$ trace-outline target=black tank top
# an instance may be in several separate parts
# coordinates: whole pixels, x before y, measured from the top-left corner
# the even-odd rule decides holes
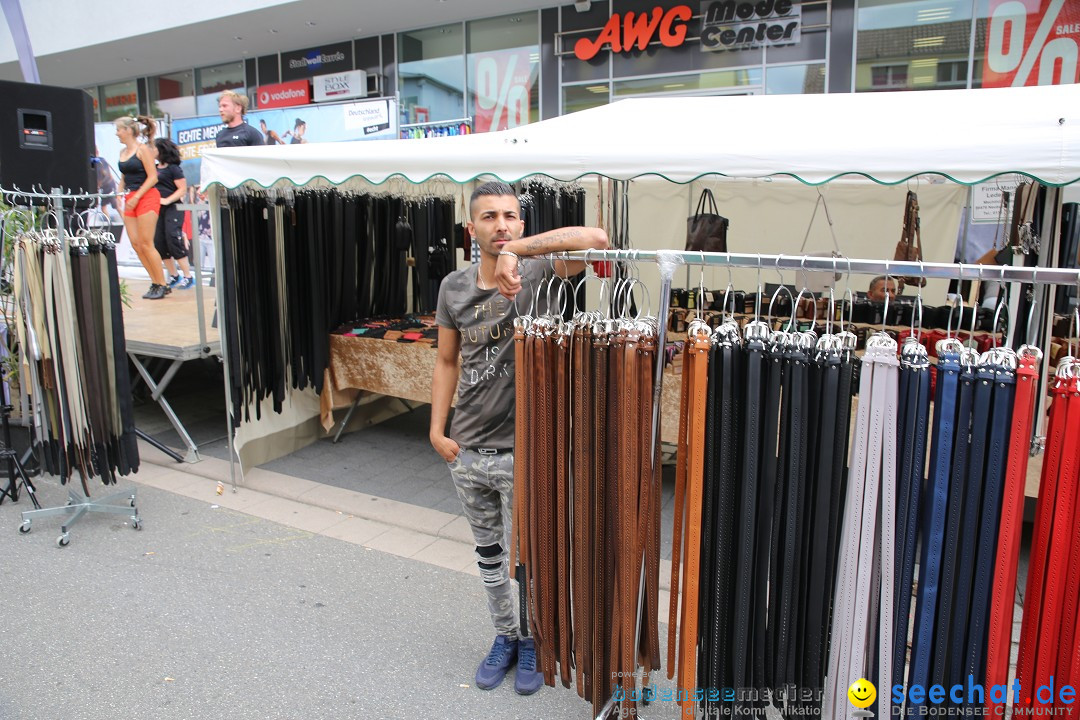
[[[138,190],[147,179],[147,175],[141,159],[140,159],[136,153],[126,160],[122,160],[118,163],[118,167],[123,176],[125,188],[127,192],[133,192]]]

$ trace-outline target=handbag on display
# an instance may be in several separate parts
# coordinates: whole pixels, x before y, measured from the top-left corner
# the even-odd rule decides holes
[[[719,214],[716,202],[711,189],[705,188],[700,195],[695,214],[689,217],[687,221],[686,251],[727,252],[727,232],[729,223],[728,219]]]
[[[914,192],[908,190],[905,205],[902,235],[896,246],[894,260],[906,262],[922,262],[921,236],[918,199]],[[902,292],[905,283],[921,287],[925,286],[927,279],[917,276],[898,277],[899,285],[898,291]]]

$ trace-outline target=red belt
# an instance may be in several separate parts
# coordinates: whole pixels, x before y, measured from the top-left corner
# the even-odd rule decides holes
[[[1013,621],[1014,599],[1022,530],[1024,498],[1034,406],[1035,392],[1038,382],[1036,364],[1042,356],[1038,350],[1022,348],[1019,354],[1013,415],[1013,423],[1007,463],[1005,493],[1003,498],[996,561],[997,572],[994,576],[987,657],[986,686],[1006,685],[1008,677]],[[988,707],[1000,704],[991,702],[987,694]]]
[[[1052,389],[1054,399],[1050,407],[1046,455],[1036,507],[1036,518],[1022,624],[1017,674],[1023,692],[1016,702],[1017,707],[1032,707],[1036,688],[1049,682],[1050,675],[1055,675],[1066,593],[1075,594],[1080,588],[1066,588],[1069,554],[1074,524],[1076,488],[1080,445],[1080,405],[1077,379],[1064,377],[1059,364],[1059,376]]]

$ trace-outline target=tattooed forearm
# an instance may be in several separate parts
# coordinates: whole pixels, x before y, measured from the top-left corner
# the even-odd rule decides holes
[[[571,239],[580,238],[582,235],[582,230],[575,228],[570,228],[552,232],[543,236],[538,236],[530,240],[526,247],[526,251],[533,253],[558,250],[560,245]]]

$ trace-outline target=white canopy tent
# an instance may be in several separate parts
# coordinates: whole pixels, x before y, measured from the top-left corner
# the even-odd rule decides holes
[[[442,138],[216,149],[203,154],[201,176],[215,207],[222,188],[320,185],[385,186],[418,192],[495,177],[512,182],[535,176],[582,183],[595,199],[595,177],[632,181],[630,212],[631,243],[640,249],[682,249],[686,219],[701,187],[711,187],[731,225],[729,244],[733,251],[794,254],[832,249],[829,236],[834,233],[845,256],[890,258],[899,235],[906,187],[919,190],[925,260],[952,263],[960,214],[968,199],[968,186],[1004,175],[1023,175],[1052,187],[1080,186],[1080,91],[1078,85],[1029,88],[859,94],[632,99],[502,132]],[[314,441],[319,432],[317,399],[294,392],[291,414],[264,413],[262,421],[241,427],[236,439],[244,465],[261,463]],[[813,221],[820,185],[827,185],[831,229],[820,212]],[[924,294],[931,305],[943,299],[944,281],[931,281]],[[709,270],[704,280],[711,288],[726,285],[728,274]],[[646,268],[641,277],[650,285],[654,274]],[[746,270],[735,284],[753,282]]]
[[[845,175],[859,175],[881,184],[897,184],[921,174],[940,174],[958,183],[974,184],[1004,173],[1020,173],[1055,187],[1080,181],[1080,86],[1067,86],[895,93],[632,99],[506,131],[459,137],[207,150],[202,159],[202,182],[232,188],[250,182],[267,188],[282,180],[300,186],[320,177],[336,185],[356,176],[378,185],[397,175],[417,184],[440,174],[460,184],[488,174],[510,182],[538,174],[567,182],[597,174],[620,181],[655,176],[681,184],[712,174],[733,178],[794,177],[808,184],[821,184]]]

